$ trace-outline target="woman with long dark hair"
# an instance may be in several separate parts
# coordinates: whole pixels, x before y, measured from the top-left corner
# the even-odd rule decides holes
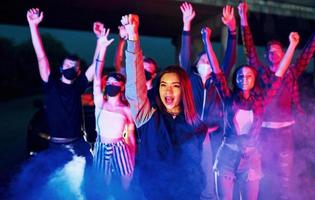
[[[161,72],[156,81],[156,107],[153,107],[148,100],[142,54],[140,46],[138,30],[139,21],[138,16],[130,14],[122,17],[121,21],[128,33],[126,56],[126,69],[127,75],[126,92],[126,96],[131,108],[133,118],[139,131],[141,140],[137,157],[137,162],[136,166],[139,170],[139,179],[141,187],[147,199],[199,199],[202,188],[203,180],[203,176],[200,164],[202,160],[202,143],[207,129],[199,118],[195,109],[190,81],[185,71],[178,66],[169,66]]]
[[[257,71],[254,67],[247,65],[242,65],[235,70],[233,77],[233,90],[229,89],[226,79],[221,70],[210,42],[211,29],[207,28],[202,30],[203,35],[203,39],[209,60],[215,74],[214,81],[224,103],[224,116],[225,122],[224,139],[218,151],[214,165],[216,177],[216,182],[219,199],[229,200],[233,200],[233,192],[234,186],[237,182],[240,187],[240,191],[243,199],[257,200],[258,196],[260,179],[262,178],[261,165],[261,152],[259,148],[259,139],[263,113],[268,104],[276,94],[278,88],[281,82],[281,78],[285,73],[290,63],[299,40],[299,35],[296,33],[291,33],[289,38],[290,45],[278,69],[275,74],[271,88],[263,92],[259,86],[259,79]]]

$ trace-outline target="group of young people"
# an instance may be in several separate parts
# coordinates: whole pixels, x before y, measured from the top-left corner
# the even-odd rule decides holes
[[[211,44],[211,29],[206,27],[201,30],[201,36],[204,46],[204,51],[200,53],[194,62],[192,56],[191,25],[196,14],[191,4],[185,2],[180,7],[183,18],[183,28],[179,64],[166,67],[158,74],[155,60],[143,56],[140,43],[139,26],[139,16],[132,14],[122,16],[119,32],[121,37],[116,56],[118,71],[103,75],[106,50],[113,40],[108,38],[109,32],[102,23],[95,22],[93,30],[98,39],[92,63],[85,73],[81,72],[80,63],[77,57],[71,56],[65,58],[60,69],[62,78],[54,79],[50,72],[50,65],[40,37],[38,26],[43,19],[43,13],[38,9],[30,9],[27,14],[33,45],[37,56],[40,75],[43,81],[48,122],[51,138],[50,142],[52,147],[72,151],[87,158],[98,176],[104,180],[104,190],[112,184],[112,174],[119,178],[123,190],[128,193],[132,184],[138,184],[146,199],[234,199],[241,195],[243,199],[289,199],[292,188],[291,181],[293,166],[293,125],[292,104],[300,109],[297,80],[313,56],[315,48],[315,34],[313,34],[292,66],[291,61],[299,41],[299,34],[293,31],[289,36],[289,45],[286,52],[279,41],[272,41],[267,44],[265,56],[270,66],[264,66],[259,62],[247,18],[247,3],[240,3],[238,7],[242,36],[248,63],[232,69],[236,61],[237,34],[234,8],[228,5],[223,8],[222,21],[228,31],[227,46],[221,66]],[[89,151],[89,146],[83,139],[80,128],[82,110],[80,97],[91,80],[93,84],[97,138],[91,155]],[[121,64],[125,44],[125,67]],[[237,195],[233,194],[236,183],[239,189]],[[268,186],[268,190],[261,189],[264,181]]]

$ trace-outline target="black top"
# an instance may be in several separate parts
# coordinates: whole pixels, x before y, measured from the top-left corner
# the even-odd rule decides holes
[[[50,76],[48,82],[43,84],[44,88],[45,98],[45,104],[47,107],[47,116],[48,120],[49,132],[51,137],[68,138],[73,138],[80,137],[81,135],[82,108],[81,101],[81,94],[84,92],[88,85],[88,81],[84,73],[80,73],[82,74],[71,84],[66,84],[61,81]]]
[[[200,195],[202,187],[204,183],[203,174],[200,163],[201,163],[201,156],[202,144],[205,134],[205,130],[203,129],[199,132],[191,127],[186,121],[183,113],[182,113],[174,119],[170,114],[159,111],[156,111],[147,123],[146,123],[137,129],[141,132],[141,142],[138,148],[138,166],[140,170],[140,183],[145,191],[155,198],[164,199],[194,199]]]

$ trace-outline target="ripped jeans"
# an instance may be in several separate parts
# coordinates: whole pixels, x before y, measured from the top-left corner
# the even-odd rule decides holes
[[[262,200],[285,199],[290,199],[290,194],[292,191],[292,176],[293,154],[294,150],[292,126],[277,129],[267,128],[262,128],[261,136],[262,158],[262,162],[263,172],[265,176],[262,180],[260,196]]]

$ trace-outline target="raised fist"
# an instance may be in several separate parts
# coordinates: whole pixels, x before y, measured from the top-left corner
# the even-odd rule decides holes
[[[100,35],[101,36],[102,31],[104,28],[104,24],[100,22],[94,22],[93,27],[93,31],[99,39]]]
[[[133,41],[138,40],[138,35],[139,19],[138,15],[133,14],[129,14],[122,17],[121,22],[126,31],[128,36],[127,39]]]
[[[39,8],[32,8],[28,10],[27,15],[27,19],[29,24],[32,25],[38,25],[42,20],[44,16],[43,12],[40,12]]]
[[[298,33],[296,32],[291,32],[289,36],[289,38],[290,44],[297,45],[298,45],[300,37]]]

